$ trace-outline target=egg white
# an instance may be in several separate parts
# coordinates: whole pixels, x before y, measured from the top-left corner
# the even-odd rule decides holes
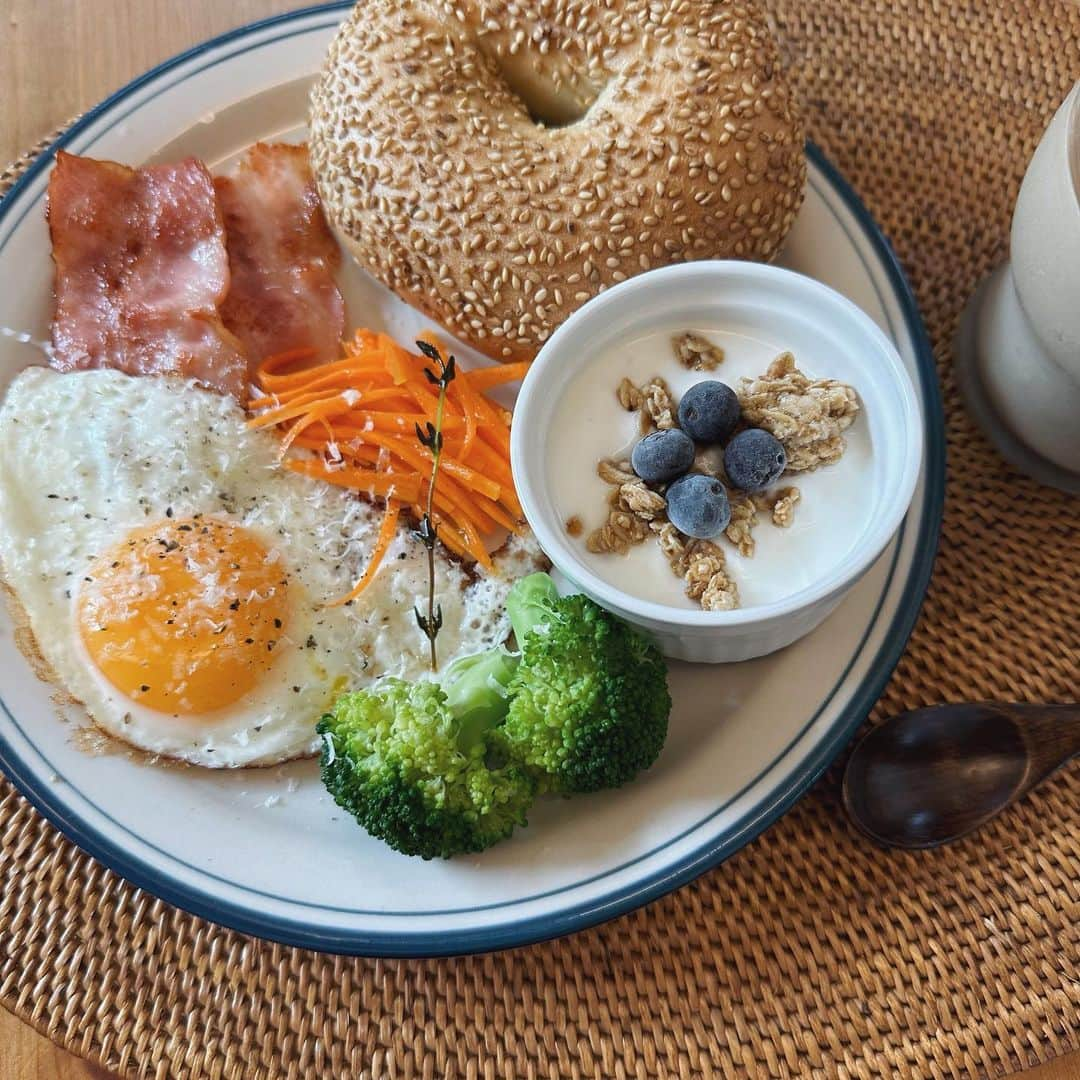
[[[315,722],[341,691],[366,685],[382,674],[422,677],[428,654],[411,607],[427,591],[426,553],[402,526],[371,586],[349,607],[329,608],[323,602],[347,591],[364,567],[378,531],[381,510],[343,490],[279,467],[277,436],[248,428],[236,402],[174,378],[134,377],[107,370],[62,374],[35,366],[16,376],[0,408],[0,569],[26,615],[39,650],[60,683],[105,731],[151,753],[215,768],[274,763],[316,751]],[[194,718],[156,711],[131,700],[103,677],[83,647],[77,616],[79,589],[90,563],[135,528],[200,513],[247,527],[280,557],[288,579],[289,618],[272,667],[251,692],[230,706]],[[438,648],[442,663],[502,641],[510,631],[502,604],[514,578],[535,568],[540,556],[531,541],[512,540],[496,559],[497,574],[472,579],[458,564],[440,557],[436,576],[444,617]]]

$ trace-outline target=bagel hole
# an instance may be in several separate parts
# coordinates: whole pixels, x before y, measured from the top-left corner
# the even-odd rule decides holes
[[[526,84],[513,82],[504,71],[503,77],[512,92],[520,99],[534,124],[549,129],[568,127],[582,120],[587,114],[598,93],[594,93],[586,100],[577,98],[572,101],[559,96],[559,91],[552,85],[544,88],[533,83]]]
[[[508,88],[523,104],[531,120],[538,126],[550,129],[571,126],[584,118],[603,89],[576,74],[568,65],[562,65],[561,80],[557,82],[554,76],[555,67],[548,57],[546,65],[552,71],[540,70],[539,55],[526,49],[513,54],[495,49],[481,41],[481,49],[496,68]]]

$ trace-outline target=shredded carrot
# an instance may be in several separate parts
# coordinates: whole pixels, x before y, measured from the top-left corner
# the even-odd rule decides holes
[[[369,431],[378,431],[396,433],[405,433],[414,438],[414,425],[419,422],[422,426],[426,421],[428,413],[398,412],[367,410],[358,410],[344,415],[346,419],[335,426],[337,430],[352,437],[365,437]],[[444,432],[448,433],[461,431],[464,422],[458,417],[446,416],[444,420]]]
[[[382,473],[372,470],[345,466],[337,468],[329,468],[322,462],[312,459],[302,460],[290,459],[287,464],[291,470],[322,479],[333,485],[345,487],[372,495],[391,496],[400,502],[409,503],[417,502],[420,497],[420,486],[418,477],[388,472]]]
[[[493,521],[496,525],[504,528],[511,532],[521,532],[521,523],[503,508],[501,504],[485,498],[478,493],[473,493],[473,505],[471,509],[474,518],[484,514]]]
[[[351,355],[339,361],[298,370],[281,372],[276,368],[286,361],[295,361],[298,354],[305,354],[310,350],[296,350],[290,353],[277,354],[268,358],[258,369],[257,374],[261,386],[265,389],[271,389],[275,386],[293,386],[306,384],[312,377],[357,367],[356,358]]]
[[[432,453],[416,439],[414,429],[435,422],[438,396],[425,375],[429,360],[403,347],[384,333],[362,328],[342,344],[342,359],[310,367],[314,351],[301,348],[268,356],[254,373],[258,391],[249,402],[251,428],[277,428],[281,437],[281,458],[289,469],[387,503],[370,562],[352,592],[333,603],[339,605],[357,597],[369,583],[392,540],[403,510],[418,522],[424,513],[432,465]],[[472,370],[459,370],[449,386],[442,426],[444,439],[441,468],[433,499],[433,520],[439,537],[451,553],[492,570],[488,546],[502,530],[520,533],[523,523],[509,462],[510,413],[484,394],[488,389],[525,376],[530,364],[523,362]],[[445,354],[445,346],[432,334],[422,337]],[[284,457],[291,448],[313,455]]]
[[[378,568],[395,535],[400,510],[398,504],[388,499],[377,540],[363,574],[351,590],[343,596],[328,603],[327,607],[338,607],[350,602],[360,595],[373,579]]]
[[[355,403],[348,397],[348,391],[328,396],[317,396],[313,401],[303,401],[267,410],[249,420],[248,425],[255,428],[267,426],[308,414],[314,411],[322,415],[332,415],[334,410],[344,413]]]
[[[470,456],[472,465],[491,479],[495,480],[505,490],[513,488],[512,474],[508,457],[504,457],[490,447],[486,442],[478,441],[473,447]]]
[[[326,423],[326,416],[308,413],[294,422],[290,427],[282,440],[278,455],[278,462],[284,459],[290,445],[309,427],[315,423]]]
[[[482,392],[506,382],[521,380],[525,377],[531,365],[531,361],[521,361],[519,362],[502,364],[478,369],[473,369],[466,372],[466,380],[472,388]]]
[[[383,400],[397,397],[405,400],[400,389],[392,386],[377,387],[379,381],[388,382],[385,372],[366,372],[354,366],[334,372],[323,373],[294,389],[282,387],[264,396],[249,401],[249,408],[255,409],[295,402],[302,398],[314,398],[318,391],[354,389],[363,394],[365,400]]]
[[[465,429],[460,452],[461,460],[467,460],[476,440],[477,431],[482,418],[476,391],[470,386],[467,378],[459,377],[452,381],[449,388],[450,396],[455,403],[460,402],[464,416]]]
[[[390,347],[382,345],[387,359],[387,365],[394,383],[400,385],[409,383],[411,374],[407,361],[407,353],[392,343]]]
[[[431,452],[420,445],[415,440],[375,431],[364,432],[365,440],[384,448],[408,462],[422,474],[430,470],[431,462]],[[443,454],[440,467],[449,475],[494,500],[498,499],[501,493],[499,485],[482,477],[479,473]]]

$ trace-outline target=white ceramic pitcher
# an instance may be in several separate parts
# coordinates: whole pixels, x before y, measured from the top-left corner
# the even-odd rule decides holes
[[[1080,493],[1080,81],[1056,113],[1033,156],[1021,186],[1012,221],[1010,259],[985,282],[971,302],[958,338],[957,375],[972,411],[1006,458],[1039,480]]]

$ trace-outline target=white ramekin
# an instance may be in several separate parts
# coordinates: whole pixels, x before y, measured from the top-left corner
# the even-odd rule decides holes
[[[701,261],[643,273],[600,294],[568,318],[543,347],[523,383],[514,411],[511,446],[512,465],[520,501],[539,543],[557,569],[593,600],[648,633],[669,658],[703,662],[734,662],[764,655],[790,644],[815,628],[875,561],[899,527],[912,498],[920,470],[923,441],[922,416],[912,382],[893,344],[868,316],[839,293],[808,277],[774,266],[733,261]],[[866,529],[828,575],[778,602],[719,612],[694,611],[643,600],[619,590],[593,573],[579,557],[557,514],[547,481],[548,439],[559,423],[574,422],[558,413],[565,389],[582,364],[620,340],[679,322],[759,327],[769,340],[780,336],[798,357],[801,341],[831,342],[843,355],[857,357],[858,371],[852,378],[864,405],[858,422],[870,424],[871,475],[861,497],[875,500]]]

